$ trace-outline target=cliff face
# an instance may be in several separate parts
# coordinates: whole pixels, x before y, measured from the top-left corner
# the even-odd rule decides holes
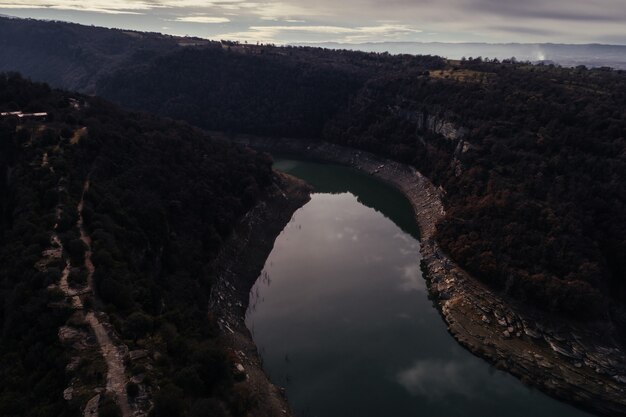
[[[467,139],[470,129],[454,121],[454,114],[444,110],[427,109],[416,111],[398,106],[392,109],[394,114],[415,126],[418,138],[425,147],[430,145],[436,147],[436,144],[428,144],[424,134],[426,133],[438,135],[456,146],[451,156],[450,166],[457,177],[461,176],[465,168],[461,159],[461,155],[466,153],[473,147]]]
[[[468,133],[468,129],[453,122],[444,114],[432,114],[425,110],[417,113],[416,120],[418,129],[423,130],[442,135],[445,138],[451,141],[456,141],[464,139]]]

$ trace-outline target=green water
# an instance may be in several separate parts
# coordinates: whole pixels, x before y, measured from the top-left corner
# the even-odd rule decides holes
[[[427,297],[426,285],[421,275],[418,234],[410,204],[398,191],[366,175],[345,167],[282,159],[274,167],[306,180],[316,188],[311,201],[296,212],[277,240],[260,278],[251,292],[251,301],[246,320],[264,361],[265,369],[276,384],[286,387],[289,402],[299,417],[453,417],[458,416],[481,417],[576,417],[589,415],[528,388],[512,376],[496,370],[487,363],[464,350],[447,332],[441,317]]]

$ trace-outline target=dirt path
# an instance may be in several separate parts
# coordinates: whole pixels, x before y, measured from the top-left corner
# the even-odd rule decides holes
[[[85,315],[85,320],[91,327],[95,335],[101,351],[107,365],[107,381],[106,390],[114,395],[123,417],[131,417],[133,413],[129,404],[126,388],[127,379],[125,369],[123,357],[126,350],[123,346],[118,347],[113,342],[110,336],[112,329],[100,320],[94,311],[90,311]],[[80,292],[95,296],[93,289],[93,275],[95,268],[91,259],[92,253],[91,244],[92,242],[84,227],[83,211],[84,205],[84,198],[89,190],[90,184],[89,178],[84,184],[80,201],[77,207],[79,218],[77,222],[77,226],[80,232],[81,239],[86,246],[84,263],[88,272],[87,279],[87,286],[86,291]]]
[[[84,263],[88,272],[87,281],[87,287],[93,294],[93,275],[95,268],[91,260],[92,252],[91,245],[92,241],[90,237],[86,232],[84,225],[83,213],[84,205],[84,198],[89,190],[90,182],[88,178],[84,184],[81,199],[78,204],[77,209],[79,216],[77,223],[78,228],[80,233],[80,237],[86,248]]]
[[[129,417],[133,415],[128,399],[126,391],[126,385],[127,381],[123,359],[124,355],[124,350],[119,348],[114,345],[109,335],[109,332],[103,323],[98,318],[95,312],[91,311],[85,315],[85,320],[91,327],[95,335],[103,356],[107,365],[107,379],[106,390],[114,395],[117,403],[124,417]]]
[[[115,399],[124,417],[132,417],[134,414],[126,392],[127,379],[124,358],[128,350],[126,346],[116,342],[115,332],[104,314],[91,310],[85,311],[84,298],[89,297],[95,297],[93,281],[93,276],[95,269],[92,260],[91,238],[85,230],[83,217],[84,199],[89,190],[90,182],[86,180],[83,187],[81,198],[77,207],[79,217],[76,225],[80,233],[80,238],[86,247],[84,258],[84,265],[88,272],[86,285],[81,288],[72,288],[69,283],[69,277],[72,267],[70,260],[66,259],[57,288],[61,290],[70,301],[74,310],[83,310],[85,323],[89,325],[94,334],[100,351],[107,367],[106,389]],[[64,249],[62,242],[57,233],[58,223],[62,214],[62,209],[59,205],[56,209],[57,223],[54,227],[54,231],[51,237],[51,247],[42,253],[42,258],[36,266],[41,270],[45,270],[49,264],[62,258]],[[99,393],[91,399],[84,408],[84,416],[97,417],[97,408],[100,397]]]

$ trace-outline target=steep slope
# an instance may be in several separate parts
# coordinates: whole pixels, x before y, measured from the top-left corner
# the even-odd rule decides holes
[[[248,415],[265,409],[265,404],[255,400],[247,378],[241,379],[226,345],[219,339],[218,316],[208,314],[209,297],[220,267],[216,262],[220,254],[250,210],[259,206],[273,211],[276,223],[288,221],[292,211],[306,199],[306,189],[296,198],[291,197],[302,188],[273,173],[268,157],[212,138],[187,124],[124,112],[101,100],[54,90],[42,84],[33,84],[14,75],[0,75],[0,113],[13,108],[38,110],[39,115],[0,114],[0,136],[4,214],[0,246],[0,414],[4,416],[33,415],[144,415],[150,411],[156,416],[211,415]],[[280,211],[269,204],[279,195],[283,207]]]
[[[0,17],[0,71],[19,71],[37,80],[47,82],[57,87],[93,93],[96,80],[126,62],[145,61],[156,55],[175,49],[181,43],[172,37],[155,34],[83,26],[75,24],[58,22],[45,22],[27,19],[15,19]]]

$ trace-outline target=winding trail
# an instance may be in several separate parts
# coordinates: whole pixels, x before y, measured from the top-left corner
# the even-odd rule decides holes
[[[115,346],[110,335],[113,334],[113,330],[109,324],[99,318],[95,311],[88,311],[85,317],[86,322],[90,325],[95,335],[103,356],[107,365],[107,381],[106,390],[114,395],[123,417],[131,417],[133,413],[129,403],[126,388],[127,379],[125,370],[124,359],[124,355],[127,350],[126,346]],[[80,232],[80,237],[87,248],[85,254],[84,263],[88,272],[87,279],[87,293],[95,297],[93,289],[93,276],[95,268],[91,259],[92,254],[91,239],[84,227],[83,211],[84,205],[84,198],[90,187],[90,182],[88,178],[84,184],[81,198],[77,207],[79,215],[77,226]]]
[[[83,215],[84,199],[89,190],[90,182],[88,178],[84,184],[80,200],[77,207],[79,217],[76,225],[79,230],[81,241],[85,244],[84,265],[88,272],[86,286],[79,289],[72,288],[68,280],[72,266],[69,258],[65,260],[65,265],[58,286],[65,296],[71,300],[71,305],[74,310],[83,310],[85,314],[85,322],[91,327],[107,367],[106,390],[114,397],[123,417],[131,417],[135,414],[129,402],[126,387],[128,380],[124,363],[124,358],[129,349],[119,342],[114,330],[103,313],[90,309],[86,309],[84,303],[84,297],[95,297],[93,278],[95,268],[92,261],[91,239],[85,229]],[[57,221],[51,239],[51,248],[43,252],[43,259],[36,265],[44,270],[50,262],[56,259],[61,259],[64,250],[63,245],[57,233],[58,222],[62,213],[60,205],[56,210]],[[98,403],[101,397],[98,393],[86,405],[82,414],[86,417],[97,417]],[[63,327],[59,333],[61,335]]]

